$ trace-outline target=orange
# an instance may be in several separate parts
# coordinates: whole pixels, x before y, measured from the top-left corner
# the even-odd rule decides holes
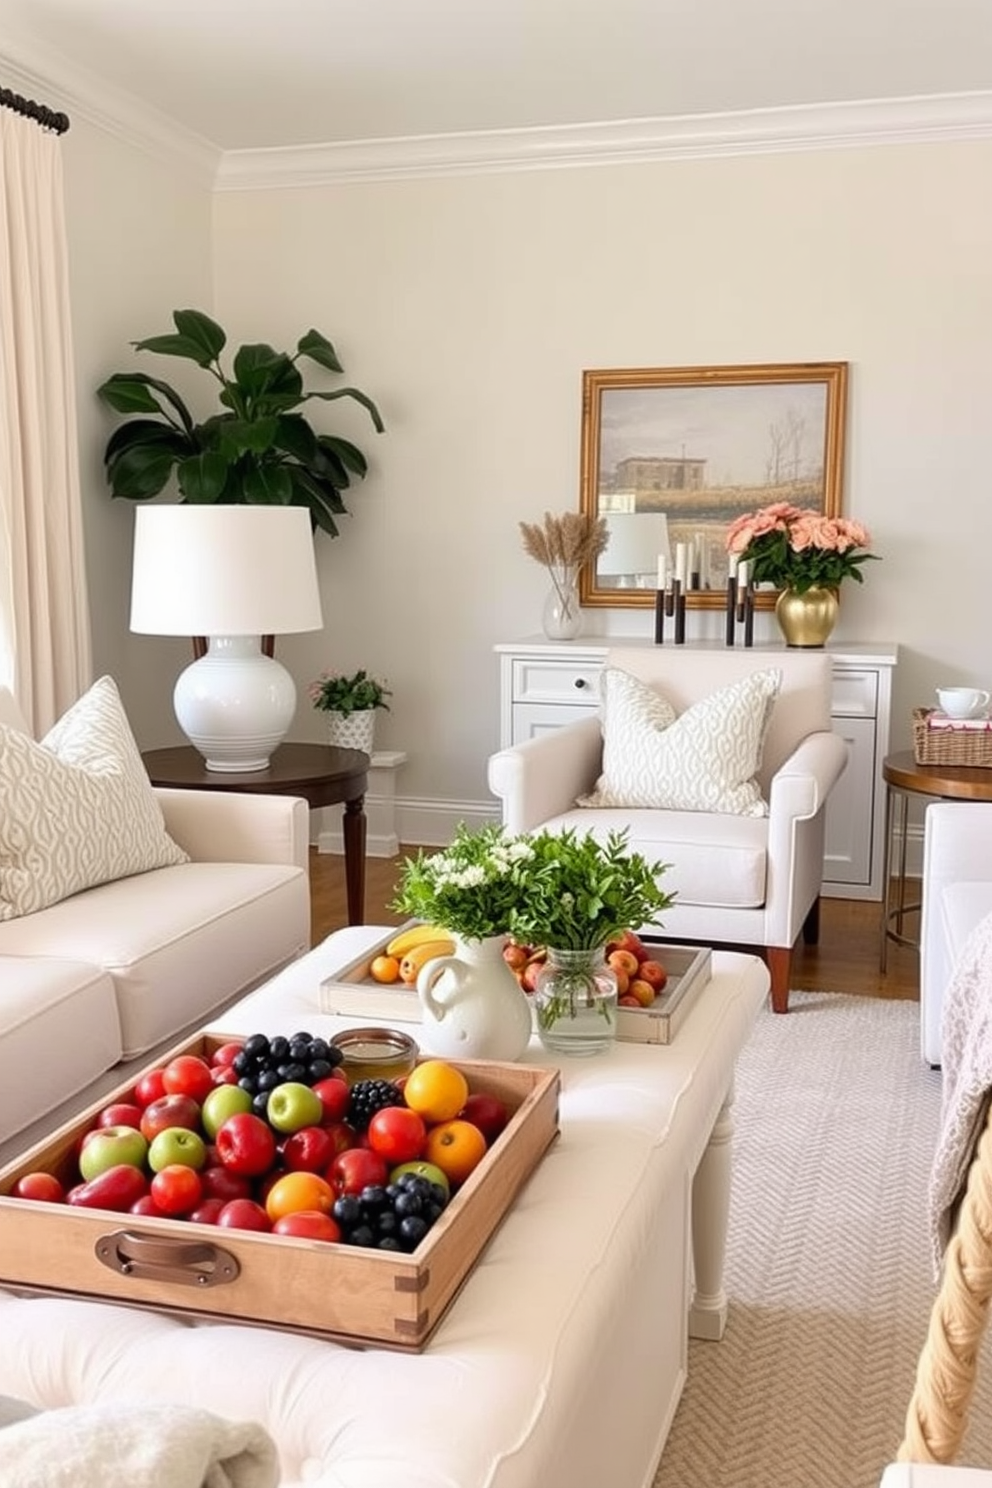
[[[265,1200],[265,1210],[272,1223],[286,1215],[301,1211],[317,1211],[329,1214],[335,1200],[335,1194],[330,1184],[318,1174],[305,1171],[294,1171],[279,1177],[269,1190]]]
[[[378,983],[386,984],[393,983],[398,979],[400,971],[400,964],[398,958],[384,953],[375,957],[372,961],[369,969],[371,977]]]
[[[487,1149],[486,1140],[479,1128],[467,1121],[455,1119],[435,1125],[428,1133],[422,1156],[423,1161],[432,1163],[443,1171],[453,1186],[461,1185],[482,1159]]]
[[[467,1081],[459,1069],[443,1060],[429,1059],[417,1065],[407,1078],[403,1091],[406,1104],[420,1115],[428,1125],[451,1120],[462,1110],[469,1093]]]

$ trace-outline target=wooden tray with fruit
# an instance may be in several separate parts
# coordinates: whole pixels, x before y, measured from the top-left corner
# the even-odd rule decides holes
[[[335,1046],[302,1032],[286,1038],[240,1037],[206,1033],[193,1037],[0,1170],[0,1284],[41,1292],[94,1297],[186,1315],[253,1322],[342,1341],[416,1352],[425,1344],[558,1130],[559,1072],[516,1064],[417,1060],[404,1082],[344,1077]]]

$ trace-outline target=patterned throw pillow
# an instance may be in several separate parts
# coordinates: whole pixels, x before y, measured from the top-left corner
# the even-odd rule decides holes
[[[765,817],[768,808],[756,779],[771,710],[781,686],[782,674],[778,668],[755,672],[714,692],[679,715],[661,693],[620,669],[607,667],[601,675],[601,705],[603,740],[602,771],[593,793],[578,800],[581,807],[656,808]]]
[[[189,860],[188,855],[169,836],[112,678],[102,677],[66,713],[39,744],[14,727],[0,725],[0,921],[30,914],[97,884]]]

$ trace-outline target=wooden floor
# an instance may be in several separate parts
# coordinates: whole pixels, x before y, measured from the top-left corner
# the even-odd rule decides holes
[[[917,950],[889,943],[887,975],[879,971],[880,903],[826,898],[822,899],[819,945],[812,947],[798,946],[793,962],[792,988],[798,990],[820,990],[899,999],[919,999],[919,960]],[[314,943],[347,923],[343,857],[311,851],[312,933]],[[403,857],[416,851],[406,846],[395,859],[369,859],[367,863],[365,920],[370,924],[392,925],[406,918],[389,909]],[[908,920],[907,927],[916,935],[916,918]]]

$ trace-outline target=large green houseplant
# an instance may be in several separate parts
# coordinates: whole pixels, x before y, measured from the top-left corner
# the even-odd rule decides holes
[[[318,433],[298,409],[310,400],[354,399],[366,409],[377,432],[384,428],[378,409],[369,397],[352,386],[328,390],[306,390],[297,363],[303,357],[335,375],[344,372],[332,344],[314,328],[301,337],[292,356],[264,344],[243,344],[234,354],[229,372],[220,359],[228,340],[224,330],[201,310],[174,310],[175,332],[134,342],[135,349],[191,361],[208,372],[218,385],[221,410],[197,423],[180,394],[165,381],[140,372],[117,372],[98,388],[99,398],[127,419],[110,437],[103,456],[113,496],[143,501],[162,493],[174,472],[181,499],[191,503],[301,505],[309,510],[312,526],[337,536],[336,517],[348,512],[341,493],[367,472],[367,459],[353,443],[337,435]]]

